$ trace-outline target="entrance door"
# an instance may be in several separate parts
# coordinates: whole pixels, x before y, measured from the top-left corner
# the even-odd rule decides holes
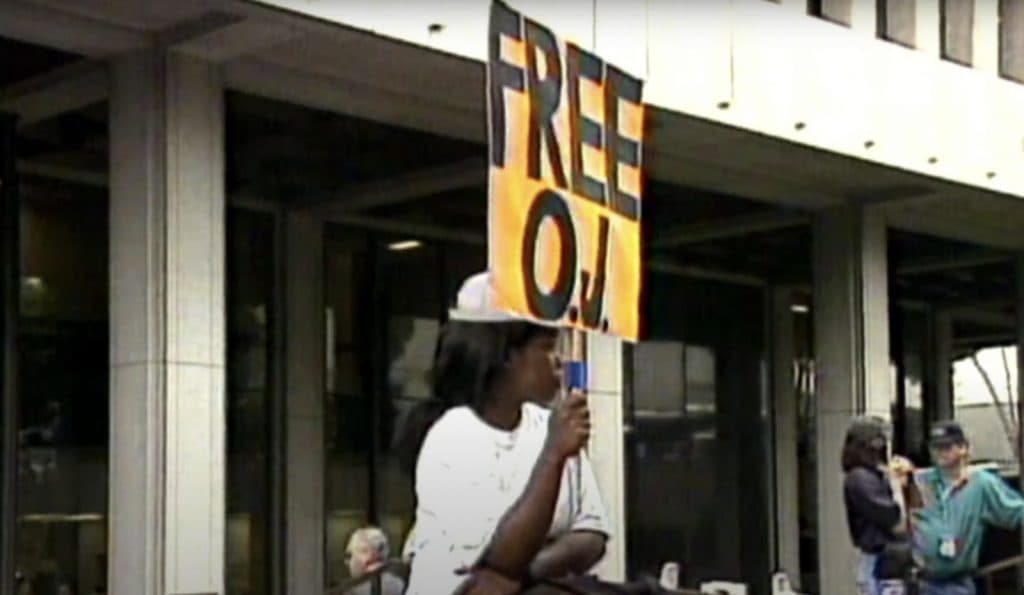
[[[682,583],[692,589],[707,581],[724,580],[746,583],[754,595],[762,594],[772,567],[770,440],[768,395],[761,374],[765,358],[763,289],[655,273],[649,275],[646,311],[650,334],[630,349],[626,380],[630,394],[626,404],[627,551],[630,574],[657,574],[663,562],[680,562]]]
[[[452,298],[464,279],[486,267],[486,246],[438,236],[426,237],[392,228],[333,223],[325,216],[310,222],[303,237],[281,238],[280,221],[290,216],[278,210],[266,212],[234,206],[228,215],[228,412],[227,593],[274,593],[283,573],[292,572],[295,580],[321,582],[328,589],[342,586],[351,578],[346,551],[351,532],[367,524],[381,527],[389,538],[392,558],[399,556],[413,521],[414,501],[410,470],[404,463],[403,439],[408,414],[431,395],[429,373],[440,328]],[[291,552],[281,547],[309,553],[318,548],[324,562],[323,575],[288,565]],[[322,489],[323,517],[316,520],[299,515],[318,503]],[[323,542],[304,523],[322,522]],[[281,258],[285,269],[307,268],[302,274],[276,267]],[[307,507],[281,503],[302,498]],[[312,407],[308,394],[312,386],[317,401]],[[284,236],[294,235],[294,230],[285,224]],[[302,593],[289,581],[287,589]],[[285,525],[304,528],[282,530]]]
[[[280,250],[277,230],[279,215],[273,210],[254,210],[232,207],[227,212],[227,399],[227,430],[226,451],[227,473],[225,586],[227,595],[269,595],[282,592],[276,583],[280,581],[280,550],[281,464],[280,456],[282,393],[278,388],[281,375],[281,337],[278,263]]]
[[[411,526],[414,508],[413,489],[408,467],[403,465],[402,438],[408,413],[430,396],[429,374],[439,330],[452,295],[464,278],[485,268],[486,253],[483,245],[471,245],[382,229],[373,230],[327,222],[324,237],[324,304],[326,360],[325,397],[326,585],[341,585],[350,577],[345,554],[348,537],[358,527],[368,524],[381,527],[389,538],[392,556],[398,556]]]
[[[425,371],[432,359],[437,328],[455,288],[467,274],[485,268],[486,195],[479,158],[486,148],[476,143],[231,91],[225,96],[226,192],[228,203],[228,453],[226,585],[228,594],[311,593],[345,581],[349,574],[344,548],[351,532],[365,522],[381,526],[390,537],[393,556],[399,554],[412,517],[412,489],[399,463],[397,445],[406,412],[428,393]]]

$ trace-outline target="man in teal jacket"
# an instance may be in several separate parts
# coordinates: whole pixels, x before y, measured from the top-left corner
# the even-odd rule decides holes
[[[995,473],[984,470],[971,472],[968,468],[969,444],[961,426],[954,421],[935,423],[930,434],[930,446],[936,467],[916,473],[915,482],[921,493],[923,508],[914,512],[914,546],[925,580],[923,595],[975,595],[975,586],[972,578],[978,567],[979,554],[986,524],[1010,529],[1024,525],[1024,498]]]

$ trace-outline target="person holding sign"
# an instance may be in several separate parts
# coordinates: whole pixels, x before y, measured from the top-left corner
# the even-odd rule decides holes
[[[602,558],[608,536],[606,514],[593,471],[583,448],[590,435],[590,422],[585,396],[578,391],[555,401],[561,385],[561,372],[557,349],[558,330],[509,315],[494,308],[491,276],[485,272],[465,281],[436,352],[433,389],[441,416],[430,425],[418,453],[414,476],[417,502],[408,595],[441,595],[463,590],[469,593],[517,593],[534,579],[557,578],[585,573]],[[576,456],[579,462],[579,481],[569,463]],[[551,410],[537,404],[554,402]]]

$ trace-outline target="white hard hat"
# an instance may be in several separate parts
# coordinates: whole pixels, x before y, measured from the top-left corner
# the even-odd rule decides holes
[[[540,321],[521,316],[498,309],[495,304],[495,292],[492,275],[488,272],[481,272],[471,276],[464,281],[456,297],[456,304],[454,308],[449,309],[449,319],[455,321],[483,323],[528,322],[542,326],[556,328],[560,326],[556,321]]]
[[[497,309],[494,304],[494,289],[492,283],[492,278],[489,272],[483,272],[472,275],[464,281],[457,295],[455,307],[449,310],[449,319],[457,321],[491,323],[520,321],[518,317]]]

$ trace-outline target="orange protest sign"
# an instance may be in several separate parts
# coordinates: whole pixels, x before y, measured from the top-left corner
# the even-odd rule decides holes
[[[631,340],[638,339],[641,278],[641,165],[643,129],[642,83],[496,1],[491,7],[488,72],[489,174],[489,262],[498,308],[540,321],[609,333]]]

